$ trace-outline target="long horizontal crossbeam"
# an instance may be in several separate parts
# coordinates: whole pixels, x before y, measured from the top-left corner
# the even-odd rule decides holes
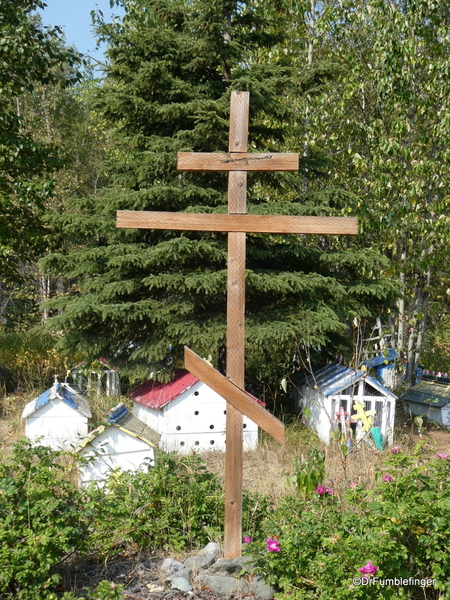
[[[184,351],[184,360],[186,369],[201,380],[218,394],[226,399],[228,403],[257,424],[259,427],[268,433],[277,441],[281,444],[285,444],[284,429],[284,424],[275,417],[259,404],[256,400],[247,393],[239,388],[196,354],[185,346]]]
[[[296,171],[299,167],[299,155],[292,153],[251,153],[241,152],[235,153],[231,152],[227,153],[188,153],[180,152],[178,155],[177,170],[182,171]]]
[[[154,211],[117,211],[117,227],[124,228],[156,229],[194,231],[264,233],[295,234],[358,235],[358,219],[351,217],[325,217],[235,214],[174,213]]]

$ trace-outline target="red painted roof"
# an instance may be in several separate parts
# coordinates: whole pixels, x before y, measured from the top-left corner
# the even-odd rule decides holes
[[[179,369],[175,371],[175,377],[170,383],[161,383],[150,380],[133,389],[128,396],[136,402],[146,407],[157,409],[161,408],[176,398],[200,380],[186,370]],[[251,398],[264,407],[265,403],[248,392],[244,392]]]
[[[170,383],[161,383],[150,380],[132,390],[129,397],[140,404],[149,408],[159,409],[176,398],[200,380],[188,371],[182,370],[175,370],[175,377]]]

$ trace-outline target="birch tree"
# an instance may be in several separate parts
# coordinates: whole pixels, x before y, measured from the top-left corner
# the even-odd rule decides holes
[[[400,282],[402,294],[390,316],[392,343],[407,363],[406,381],[413,382],[423,343],[431,291],[436,280],[446,276],[445,265],[448,259],[449,225],[449,208],[450,62],[450,14],[445,4],[426,0],[342,0],[338,5],[329,4],[320,23],[319,39],[315,42],[321,54],[339,63],[344,73],[332,92],[316,98],[310,113],[312,142],[332,151],[337,169],[331,174],[336,183],[355,193],[360,200],[348,210],[361,217],[365,244],[380,250],[390,259],[389,275]]]

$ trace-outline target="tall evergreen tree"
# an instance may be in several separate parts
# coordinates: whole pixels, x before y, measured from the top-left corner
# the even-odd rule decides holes
[[[64,332],[61,344],[68,350],[80,350],[90,357],[106,355],[133,366],[161,362],[171,345],[175,356],[181,356],[184,343],[201,354],[217,356],[226,339],[226,238],[225,234],[115,229],[115,211],[119,209],[226,213],[226,173],[179,173],[176,169],[177,151],[218,151],[227,149],[230,92],[234,90],[250,90],[250,148],[259,151],[303,151],[303,121],[291,100],[322,84],[331,73],[319,68],[313,75],[298,73],[283,45],[290,18],[287,1],[279,0],[237,2],[233,0],[120,0],[126,11],[123,23],[99,24],[99,31],[108,44],[109,65],[106,79],[98,94],[98,106],[115,130],[116,145],[113,157],[104,167],[112,183],[96,196],[73,200],[70,213],[63,216],[65,231],[78,235],[79,248],[67,254],[53,254],[44,263],[49,271],[78,279],[78,288],[73,294],[52,300],[51,308],[62,313],[50,319],[52,326]],[[295,347],[305,345],[334,352],[348,348],[347,324],[356,316],[368,316],[393,296],[392,285],[375,279],[385,260],[371,251],[353,251],[349,240],[318,237],[249,234],[247,252],[247,372],[254,377],[277,380],[291,362]],[[324,171],[318,156],[303,157],[299,174],[249,174],[248,212],[253,214],[340,215],[351,197],[333,189],[304,194],[304,181]]]

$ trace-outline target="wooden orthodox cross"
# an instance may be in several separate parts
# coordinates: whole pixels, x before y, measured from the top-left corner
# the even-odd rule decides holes
[[[178,169],[182,171],[228,171],[228,214],[207,214],[117,211],[117,226],[124,228],[137,228],[228,232],[227,323],[227,339],[226,378],[191,351],[185,347],[185,367],[227,400],[226,423],[225,492],[225,558],[234,558],[241,555],[242,523],[243,414],[251,419],[278,441],[284,444],[284,425],[253,400],[244,391],[244,354],[245,338],[244,325],[245,303],[245,253],[247,232],[310,234],[341,234],[354,235],[358,233],[357,218],[246,215],[246,203],[247,171],[294,171],[298,169],[299,159],[298,154],[270,153],[247,153],[248,138],[249,92],[232,92],[231,97],[229,141],[228,153],[178,153]]]

